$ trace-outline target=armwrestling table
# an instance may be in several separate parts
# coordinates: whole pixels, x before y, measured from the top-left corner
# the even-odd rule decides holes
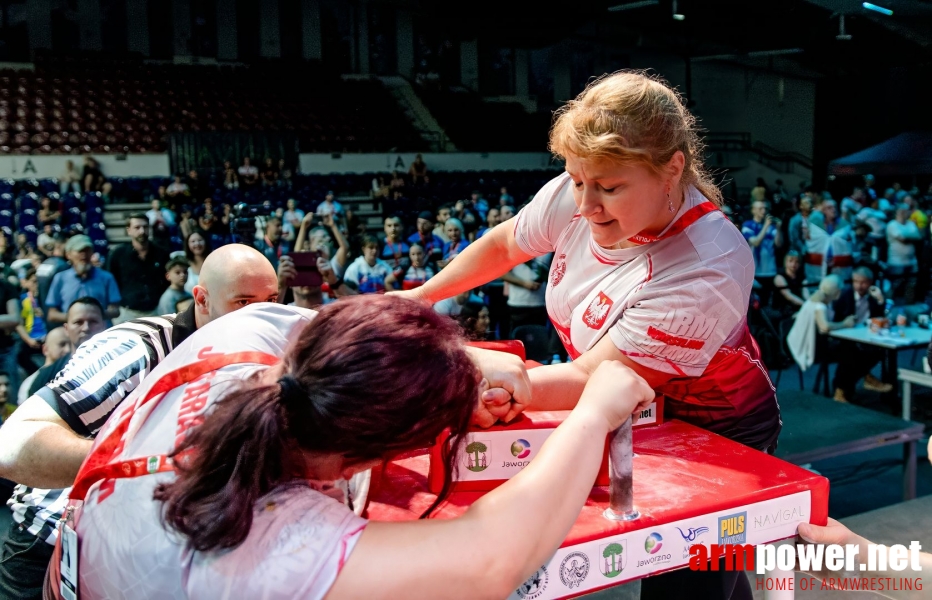
[[[829,481],[809,471],[688,424],[675,420],[633,430],[633,503],[640,516],[630,521],[610,520],[604,516],[610,499],[609,486],[596,485],[565,540],[552,558],[509,597],[522,600],[542,600],[573,597],[687,566],[691,544],[762,544],[795,537],[797,525],[803,521],[823,525],[827,521]],[[367,511],[368,518],[377,521],[415,520],[436,499],[429,484],[430,458],[427,450],[389,462],[373,476]],[[508,456],[482,455],[482,469],[499,461],[512,461],[535,444],[526,442],[529,421],[558,418],[558,413],[530,413],[511,425],[492,428],[497,431],[512,432],[517,443]],[[466,491],[457,488],[430,518],[452,518],[462,514],[486,491]],[[488,430],[469,433],[470,438],[489,437]],[[469,457],[470,472],[478,468],[478,462]],[[783,592],[779,598],[791,597],[792,592]],[[467,462],[460,461],[460,470],[466,470]]]

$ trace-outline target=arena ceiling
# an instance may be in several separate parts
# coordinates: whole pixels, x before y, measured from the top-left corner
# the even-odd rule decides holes
[[[458,5],[425,1],[417,3],[419,12],[436,17],[449,32],[464,38],[477,37],[529,48],[548,46],[565,39],[587,40],[621,50],[637,48],[670,52],[695,60],[726,60],[745,64],[792,70],[803,76],[846,75],[868,72],[872,69],[932,63],[932,0],[875,0],[876,5],[893,11],[892,16],[864,8],[861,0],[580,0],[558,4],[519,0],[512,2],[477,0]]]

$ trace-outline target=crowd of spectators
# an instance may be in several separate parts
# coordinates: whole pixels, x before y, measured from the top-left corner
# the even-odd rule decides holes
[[[89,236],[59,227],[62,212],[52,199],[43,196],[38,218],[43,230],[33,245],[22,232],[0,234],[4,315],[0,317],[0,369],[18,395],[20,383],[56,355],[45,348],[50,333],[68,322],[69,307],[80,298],[92,298],[99,306],[104,324],[181,310],[189,304],[205,258],[218,246],[234,240],[254,245],[278,271],[282,300],[311,308],[347,295],[412,289],[425,283],[472,243],[494,227],[513,218],[523,206],[503,185],[489,198],[480,190],[437,202],[437,183],[420,155],[407,170],[374,177],[369,197],[382,211],[382,233],[372,235],[350,205],[343,205],[331,189],[310,206],[291,197],[277,208],[264,199],[244,219],[229,202],[215,203],[210,185],[195,171],[178,175],[154,193],[148,211],[129,214],[124,227],[129,241],[101,254]],[[925,196],[897,185],[878,194],[870,177],[840,202],[808,187],[790,195],[779,181],[772,189],[761,182],[753,189],[743,215],[740,204],[726,208],[751,246],[757,278],[748,317],[769,367],[780,368],[795,360],[803,369],[826,357],[843,362],[835,379],[835,399],[846,401],[855,397],[855,383],[864,377],[864,388],[885,392],[891,386],[869,374],[880,358],[872,352],[845,353],[830,344],[824,333],[834,328],[859,324],[920,302],[929,288],[922,268],[929,245],[928,209],[932,202],[932,185]],[[437,310],[461,322],[467,335],[475,339],[522,339],[522,331],[548,332],[547,356],[564,353],[549,329],[544,297],[551,257],[545,256],[520,265],[495,282],[437,304]],[[282,162],[267,157],[257,166],[246,156],[236,169],[227,161],[219,176],[225,189],[253,190],[261,200],[263,190],[291,190],[293,174]],[[109,183],[91,158],[79,174],[69,160],[60,184],[63,191],[102,192]],[[811,361],[804,359],[803,341],[812,346]]]
[[[745,221],[732,209],[732,219],[740,226],[754,256],[756,283],[749,315],[769,366],[778,368],[794,361],[803,369],[824,362],[837,362],[833,397],[840,402],[856,401],[855,384],[862,379],[864,390],[890,392],[893,382],[883,382],[870,373],[883,358],[877,349],[860,345],[854,350],[826,336],[831,330],[873,324],[875,328],[887,328],[929,312],[929,265],[930,241],[929,216],[932,209],[932,184],[923,195],[917,186],[907,190],[895,182],[884,190],[877,189],[875,177],[868,175],[841,200],[803,185],[797,195],[790,194],[778,180],[772,189],[761,179],[751,191]]]
[[[432,208],[413,212],[411,206],[425,194],[439,193],[426,163],[419,155],[406,172],[390,174],[380,179],[398,201],[393,206],[374,181],[371,198],[384,216],[382,232],[373,236],[350,205],[343,205],[331,189],[311,205],[291,197],[293,173],[282,161],[266,158],[256,166],[248,156],[235,168],[227,161],[218,176],[225,190],[250,190],[254,212],[243,218],[228,201],[215,202],[216,189],[194,169],[153,190],[147,210],[125,214],[125,242],[103,251],[80,225],[68,226],[60,199],[66,194],[98,194],[106,202],[112,188],[96,160],[87,156],[82,172],[69,159],[57,184],[61,195],[46,193],[39,198],[37,217],[41,232],[31,240],[25,233],[8,228],[0,233],[0,305],[7,309],[0,317],[0,376],[11,391],[0,418],[35,386],[37,373],[55,366],[72,348],[68,331],[103,327],[140,317],[184,311],[190,304],[206,257],[220,245],[237,241],[255,246],[278,271],[282,301],[308,307],[319,306],[341,296],[410,289],[424,284],[474,241],[495,226],[514,217],[520,208],[506,187],[496,186],[497,194],[488,200],[479,190],[440,203],[431,197]],[[437,305],[437,310],[461,322],[466,335],[475,339],[510,339],[516,326],[547,327],[543,296],[549,264],[549,256],[522,265],[492,284]],[[263,193],[273,189],[289,197],[276,209]],[[297,285],[308,269],[320,275],[311,285]]]

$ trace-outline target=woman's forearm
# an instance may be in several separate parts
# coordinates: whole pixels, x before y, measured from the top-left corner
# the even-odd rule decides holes
[[[514,238],[514,233],[511,227],[496,227],[492,231],[464,249],[436,275],[419,288],[418,296],[432,303],[451,297],[465,291],[471,290],[497,278],[508,272],[514,267],[533,258],[520,250]]]
[[[528,370],[528,376],[531,386],[532,409],[536,411],[561,410],[571,410],[576,406],[589,378],[589,373],[575,363],[564,363],[562,364],[543,366]]]
[[[591,490],[603,455],[609,425],[604,417],[588,411],[575,411],[551,435],[532,462],[508,482],[475,502],[461,518],[393,523],[370,522],[329,593],[329,598],[390,597],[438,598],[455,589],[457,598],[505,598],[526,578],[549,559],[566,536]]]
[[[464,516],[482,534],[477,539],[491,541],[489,547],[505,549],[504,556],[521,557],[524,573],[531,573],[549,559],[570,530],[591,490],[602,460],[608,428],[605,419],[597,415],[575,411],[554,432],[543,446],[537,457],[505,486],[498,488],[475,503]],[[536,502],[527,502],[527,498],[536,498]],[[545,521],[549,526],[540,527]]]

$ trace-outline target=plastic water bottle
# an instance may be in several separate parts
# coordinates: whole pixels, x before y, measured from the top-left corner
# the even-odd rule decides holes
[[[551,361],[550,365],[557,364],[561,364],[562,360],[561,362],[560,355],[558,354],[554,354]]]

